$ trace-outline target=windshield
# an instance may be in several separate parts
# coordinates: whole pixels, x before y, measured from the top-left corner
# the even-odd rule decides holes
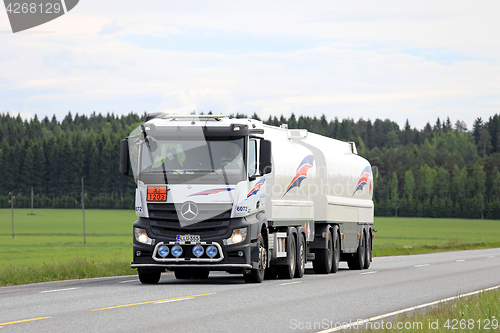
[[[230,139],[222,139],[216,138],[203,140],[155,140],[156,144],[153,149],[148,149],[144,143],[139,148],[139,179],[145,183],[162,183],[177,184],[186,183],[235,184],[244,179],[245,171],[244,138]]]

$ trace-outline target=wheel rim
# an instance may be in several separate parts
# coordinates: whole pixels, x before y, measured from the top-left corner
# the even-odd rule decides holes
[[[304,241],[303,241],[300,248],[300,268],[302,272],[305,268],[305,256],[304,245]]]
[[[264,246],[260,245],[259,254],[259,272],[262,273],[265,271],[267,259],[267,252]]]
[[[365,239],[363,235],[363,238],[361,242],[360,249],[360,260],[363,265],[362,266],[364,265],[365,257]]]
[[[339,246],[339,239],[337,235],[336,240],[334,246],[335,255],[334,260],[335,258],[335,262],[336,268],[339,264],[340,255]]]
[[[294,242],[291,242],[290,261],[290,268],[293,274],[295,271],[295,247]]]
[[[369,260],[371,256],[371,240],[368,240],[367,238],[367,245],[366,252],[367,252],[366,256],[368,259]]]
[[[328,243],[328,262],[332,263],[332,258],[333,246],[331,238],[330,239]]]

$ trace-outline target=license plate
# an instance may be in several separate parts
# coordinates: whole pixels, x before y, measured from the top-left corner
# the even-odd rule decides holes
[[[177,241],[180,242],[199,242],[201,241],[201,237],[198,235],[177,235]]]

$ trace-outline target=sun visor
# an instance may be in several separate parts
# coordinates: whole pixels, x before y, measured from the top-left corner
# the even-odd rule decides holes
[[[212,137],[231,138],[244,137],[249,135],[248,125],[244,124],[232,124],[229,126],[202,126],[200,127],[195,125],[191,126],[155,126],[151,124],[148,131],[152,136],[158,139],[169,140],[192,139],[200,139],[200,128],[205,138],[206,137]]]

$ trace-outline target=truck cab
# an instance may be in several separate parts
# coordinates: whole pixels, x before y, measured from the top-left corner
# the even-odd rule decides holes
[[[223,116],[197,116],[193,117],[160,115],[149,119],[122,142],[122,172],[127,173],[128,159],[130,158],[132,171],[136,184],[135,208],[138,219],[134,224],[133,257],[132,268],[137,268],[142,282],[155,282],[161,272],[166,269],[174,271],[177,278],[206,278],[211,270],[219,270],[244,274],[250,277],[256,271],[263,275],[262,261],[259,257],[260,249],[267,235],[262,236],[262,231],[267,229],[264,207],[264,185],[266,176],[272,170],[270,144],[261,136],[263,132],[262,123],[252,120],[227,119]]]

